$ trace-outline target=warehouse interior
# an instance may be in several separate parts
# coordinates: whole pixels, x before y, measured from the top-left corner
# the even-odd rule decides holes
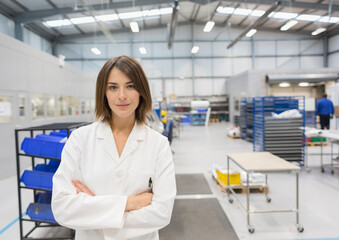
[[[0,0],[0,186],[1,192],[0,239],[74,239],[74,230],[60,226],[54,219],[49,202],[39,202],[39,196],[50,193],[52,187],[31,186],[26,175],[31,174],[40,185],[52,180],[52,172],[48,181],[42,179],[37,165],[48,166],[60,161],[59,156],[41,153],[48,147],[42,147],[40,155],[24,147],[24,141],[35,141],[37,135],[59,134],[67,140],[71,131],[95,121],[95,90],[98,73],[107,60],[115,56],[126,55],[137,60],[145,72],[150,86],[153,108],[148,118],[148,126],[169,139],[175,170],[177,191],[170,224],[159,230],[159,240],[180,239],[308,239],[318,240],[339,239],[339,233],[337,229],[339,189],[339,2],[335,0],[191,0],[34,0]],[[334,111],[329,114],[329,126],[323,129],[319,114],[319,103],[325,93],[332,103]],[[58,142],[60,147],[59,155],[65,142]]]

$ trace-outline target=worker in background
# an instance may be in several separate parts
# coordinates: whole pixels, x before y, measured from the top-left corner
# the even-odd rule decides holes
[[[323,98],[318,101],[317,106],[317,115],[319,115],[320,119],[321,129],[329,129],[330,127],[330,118],[332,118],[334,113],[334,108],[333,103],[331,100],[327,99],[327,95],[325,92],[322,96]]]

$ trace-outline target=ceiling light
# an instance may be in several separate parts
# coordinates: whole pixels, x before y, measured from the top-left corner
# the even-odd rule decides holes
[[[279,87],[290,87],[290,83],[284,82],[280,83],[279,82]]]
[[[291,19],[297,17],[298,15],[299,14],[295,13],[281,12],[277,12],[271,17],[279,19]]]
[[[92,48],[91,49],[91,50],[94,54],[99,55],[101,54],[101,52],[98,48],[94,47]]]
[[[192,54],[196,54],[199,50],[199,47],[198,46],[194,46],[191,51]]]
[[[251,16],[259,17],[265,14],[265,11],[263,10],[254,10],[251,12]]]
[[[251,9],[247,9],[237,8],[236,10],[235,8],[234,14],[239,15],[243,15],[247,16],[251,14],[252,10]]]
[[[303,15],[299,15],[297,18],[297,20],[306,21],[316,21],[321,18],[320,17],[319,15],[301,14]]]
[[[95,22],[95,19],[92,17],[82,17],[80,18],[71,18],[70,21],[74,24],[80,24],[91,23]]]
[[[311,85],[307,82],[300,82],[298,85],[301,87],[306,87]]]
[[[132,22],[130,22],[130,27],[132,32],[139,32],[139,30],[138,23],[134,21]]]
[[[246,37],[250,38],[251,37],[258,31],[256,29],[252,29],[246,33]]]
[[[339,21],[339,17],[335,17],[323,16],[325,17],[321,17],[319,20],[319,22],[328,23],[338,23]]]
[[[216,11],[220,13],[231,14],[234,12],[235,8],[229,7],[221,7],[219,6]]]
[[[118,20],[118,18],[119,18],[117,14],[110,14],[108,15],[103,15],[94,17],[98,20],[103,21],[111,21]]]
[[[50,27],[54,27],[67,26],[72,24],[68,19],[64,19],[62,20],[55,20],[43,22],[44,25]]]
[[[141,47],[140,46],[139,51],[141,54],[146,54],[147,52],[145,47]]]
[[[286,31],[294,26],[299,22],[295,20],[290,20],[284,24],[280,29],[282,31]]]
[[[118,14],[120,19],[129,19],[138,18],[142,17],[142,12],[140,11],[134,11],[136,12],[132,12],[120,13]]]
[[[160,14],[163,15],[167,14],[171,14],[173,10],[172,8],[161,8],[160,10]]]
[[[321,27],[317,29],[311,33],[313,36],[317,35],[327,30],[326,29],[326,28]]]
[[[203,30],[205,32],[210,32],[214,26],[215,24],[215,22],[213,21],[208,21],[205,26]]]

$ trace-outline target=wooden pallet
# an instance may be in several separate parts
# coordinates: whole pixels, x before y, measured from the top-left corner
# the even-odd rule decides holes
[[[307,144],[306,142],[307,146],[313,147],[316,146],[321,146],[321,143],[322,142],[307,142]],[[327,142],[323,142],[322,144],[324,145],[322,146],[328,146],[328,143]]]
[[[250,191],[250,193],[261,193],[268,194],[269,192],[269,188],[268,186],[256,185],[250,185],[249,189]],[[231,186],[235,193],[247,194],[246,193],[247,189],[246,186],[242,185],[231,185]],[[229,191],[227,188],[227,186],[220,182],[212,176],[212,177],[217,184],[220,190],[220,191],[224,192]]]
[[[236,135],[227,134],[227,136],[231,138],[236,139],[240,138],[240,136]]]

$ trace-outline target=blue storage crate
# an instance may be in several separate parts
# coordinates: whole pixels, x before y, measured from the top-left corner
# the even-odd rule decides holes
[[[28,187],[37,188],[47,190],[52,190],[52,180],[54,173],[49,172],[37,171],[25,170],[21,177],[21,182],[23,182],[27,188]]]
[[[27,154],[29,154],[44,157],[58,158],[59,160],[61,157],[61,153],[65,143],[56,142],[37,139],[31,138],[26,137],[23,141],[21,145],[21,150],[22,150]]]
[[[58,166],[49,165],[45,164],[38,164],[34,167],[34,171],[39,171],[48,172],[55,173],[58,167]]]
[[[56,223],[56,221],[53,215],[50,204],[36,203],[30,203],[27,209],[27,214],[32,220],[41,221],[45,221],[49,222]]]
[[[43,134],[40,134],[36,135],[35,139],[43,140],[47,141],[58,142],[63,142],[65,138],[65,137],[60,136],[56,136]]]
[[[183,118],[182,121],[188,123],[190,123],[191,119],[190,121],[191,117],[190,119],[190,114],[185,114],[186,118]]]
[[[53,166],[57,166],[57,168],[60,164],[60,161],[53,160],[49,160],[48,165]]]
[[[40,192],[36,195],[37,203],[50,204],[51,204],[52,193],[50,192],[43,192],[45,193]]]
[[[49,136],[50,135],[52,136],[67,137],[67,130],[61,130],[59,131],[54,131],[50,132]],[[72,133],[71,129],[70,132],[69,130],[70,134]]]

